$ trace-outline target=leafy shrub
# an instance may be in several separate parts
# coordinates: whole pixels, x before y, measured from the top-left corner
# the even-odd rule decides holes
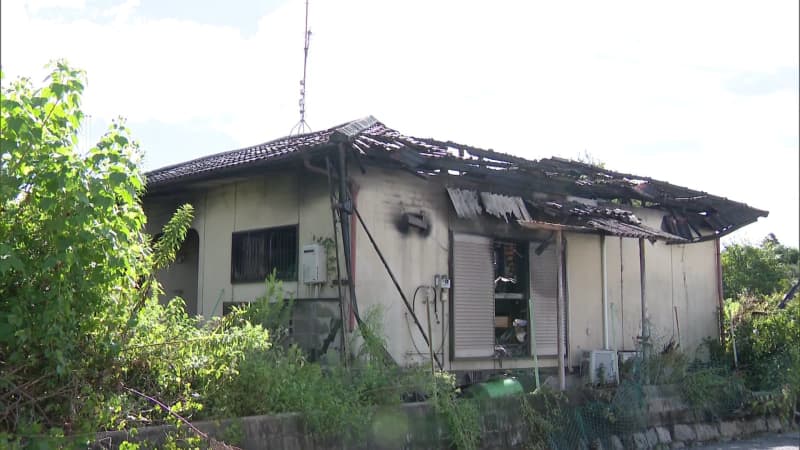
[[[443,420],[449,432],[449,436],[452,446],[459,450],[471,450],[477,448],[480,440],[480,417],[478,404],[475,399],[461,398],[457,397],[458,392],[455,388],[455,377],[451,374],[444,372],[435,372],[430,386],[433,405],[436,412]]]
[[[203,411],[205,403],[219,394],[226,385],[239,376],[240,365],[244,364],[251,355],[268,352],[271,347],[268,331],[258,325],[253,325],[236,314],[203,323],[187,315],[180,299],[173,300],[165,307],[154,298],[149,300],[140,313],[134,335],[121,355],[121,379],[125,387],[129,386],[155,397],[170,407],[173,412],[189,418],[208,416]],[[117,412],[119,417],[136,417],[133,413],[139,411],[142,424],[160,420],[159,415],[143,415],[140,411],[147,410],[145,399],[135,399],[128,390],[126,396],[134,410],[126,411],[120,408]],[[127,421],[118,422],[112,419],[108,424],[115,428],[128,425]]]
[[[669,348],[662,351],[653,353],[640,362],[642,369],[643,383],[651,385],[669,384],[678,383],[685,377],[689,364],[689,357],[680,351],[672,348]]]
[[[734,332],[738,362],[747,386],[754,391],[766,391],[781,392],[785,399],[786,408],[782,413],[788,415],[792,406],[800,402],[800,301],[790,301],[785,309],[776,308],[780,298],[780,294],[765,298],[748,297],[741,300],[728,308],[733,314]],[[732,342],[728,350],[732,352]]]
[[[551,389],[546,384],[530,393],[520,396],[520,410],[526,425],[529,438],[528,447],[534,449],[551,449],[551,436],[562,431],[564,425],[563,416],[567,406],[567,398],[562,392]]]
[[[184,313],[181,299],[162,307],[156,299],[161,290],[154,273],[170,263],[184,238],[193,214],[190,204],[180,208],[164,229],[163,237],[155,243],[143,230],[146,219],[139,202],[145,181],[139,168],[140,154],[122,121],[116,121],[95,146],[83,154],[75,148],[81,120],[80,100],[85,80],[84,73],[62,62],[54,63],[45,87],[34,88],[26,78],[3,86],[0,101],[0,373],[0,427],[4,443],[18,442],[22,446],[80,435],[89,436],[96,430],[163,422],[171,412],[193,416],[200,413],[207,398],[238,373],[238,366],[249,353],[270,350],[269,334],[259,325],[253,325],[241,314],[202,324]]]
[[[680,384],[683,396],[687,401],[690,407],[710,418],[719,419],[728,417],[736,411],[744,407],[748,392],[743,380],[739,377],[723,368],[703,368],[689,373]]]
[[[800,256],[797,248],[786,247],[778,241],[774,235],[770,234],[757,246],[739,243],[726,246],[721,255],[723,286],[726,298],[738,298],[744,296],[768,296],[778,293],[785,293],[788,289],[800,276],[800,268],[798,264]]]
[[[784,310],[776,308],[780,295],[762,299],[749,298],[743,301],[734,320],[737,352],[740,365],[746,370],[748,384],[755,389],[764,390],[776,389],[785,384],[800,385],[800,302],[790,302]]]
[[[144,181],[137,164],[139,153],[122,121],[116,121],[98,143],[83,155],[74,150],[81,119],[80,96],[86,79],[83,73],[60,62],[53,64],[46,86],[35,89],[27,78],[3,86],[0,101],[0,362],[0,396],[3,400],[0,429],[10,431],[36,424],[64,429],[67,433],[91,428],[111,381],[118,355],[135,320],[135,312],[150,292],[154,263],[148,237],[144,233],[145,218],[138,200]]]

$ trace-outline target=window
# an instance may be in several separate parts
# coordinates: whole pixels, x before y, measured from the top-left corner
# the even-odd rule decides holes
[[[260,282],[266,279],[274,270],[278,279],[283,280],[297,280],[298,241],[297,226],[281,227],[232,233],[231,283]]]
[[[494,240],[488,237],[455,233],[453,239],[453,358],[530,357],[528,267],[528,242]]]
[[[528,261],[528,244],[522,242],[495,240],[493,244],[494,290],[494,320],[495,350],[501,357],[522,357],[530,355],[529,318],[529,302],[527,274]]]
[[[452,358],[507,358],[528,357],[532,354],[534,341],[538,356],[557,356],[557,288],[558,270],[554,245],[543,245],[539,242],[533,242],[497,239],[482,236],[454,233],[452,239],[452,275],[453,279],[452,302]],[[567,330],[566,310],[562,321],[562,338],[566,344]]]

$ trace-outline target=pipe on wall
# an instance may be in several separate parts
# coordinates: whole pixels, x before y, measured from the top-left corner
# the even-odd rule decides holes
[[[647,312],[646,289],[646,268],[645,261],[646,257],[645,252],[645,244],[643,238],[639,238],[639,252],[640,274],[641,302],[641,315],[642,331],[641,335],[643,355],[648,356],[646,352],[649,341],[649,327],[647,323]]]
[[[555,237],[556,253],[557,275],[557,350],[559,387],[562,391],[566,390],[566,380],[564,354],[564,326],[563,322],[564,314],[564,308],[563,301],[564,297],[563,280],[563,267],[562,263],[563,259],[563,238],[562,231],[558,229]]]
[[[603,341],[604,349],[606,350],[610,349],[609,337],[608,298],[607,250],[606,241],[606,235],[600,235],[601,257],[601,272],[602,306]]]
[[[334,189],[332,181],[332,168],[329,157],[326,157],[326,164],[330,206],[331,208],[332,226],[336,263],[337,290],[339,302],[340,318],[341,323],[340,344],[340,361],[344,367],[348,367],[349,363],[349,355],[347,347],[347,340],[345,336],[347,329],[347,309],[345,305],[345,299],[343,295],[342,284],[341,264],[340,262],[339,241],[337,227],[337,207],[334,195]]]
[[[719,339],[721,344],[725,346],[724,323],[724,297],[722,273],[720,240],[718,237],[715,241],[715,251],[716,279],[719,311],[718,324]]]

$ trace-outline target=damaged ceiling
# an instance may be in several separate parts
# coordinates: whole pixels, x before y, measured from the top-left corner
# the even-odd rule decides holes
[[[223,153],[156,170],[146,174],[148,192],[170,189],[180,183],[225,176],[238,171],[257,168],[280,161],[307,158],[342,144],[349,148],[360,166],[373,165],[407,171],[425,179],[439,179],[444,185],[459,217],[473,219],[484,213],[506,221],[514,221],[534,226],[551,224],[589,232],[681,242],[714,239],[766,216],[768,212],[721,197],[645,177],[612,171],[591,165],[559,158],[532,160],[446,141],[407,136],[387,127],[371,116],[323,131],[288,137],[250,147]],[[659,209],[667,213],[660,230],[646,226],[628,210],[633,206]],[[571,200],[575,198],[588,199],[597,206]]]

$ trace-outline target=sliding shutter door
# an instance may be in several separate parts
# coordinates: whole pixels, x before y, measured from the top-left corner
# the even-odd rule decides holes
[[[538,356],[554,356],[558,355],[557,344],[557,265],[555,244],[548,245],[540,255],[536,254],[535,250],[540,244],[531,242],[529,250],[530,259],[531,301],[533,305],[533,312],[535,329],[536,351]],[[562,319],[562,340],[566,335],[566,313]]]
[[[453,234],[453,344],[454,358],[491,357],[494,352],[494,270],[492,262],[492,240],[481,236],[461,234]]]

